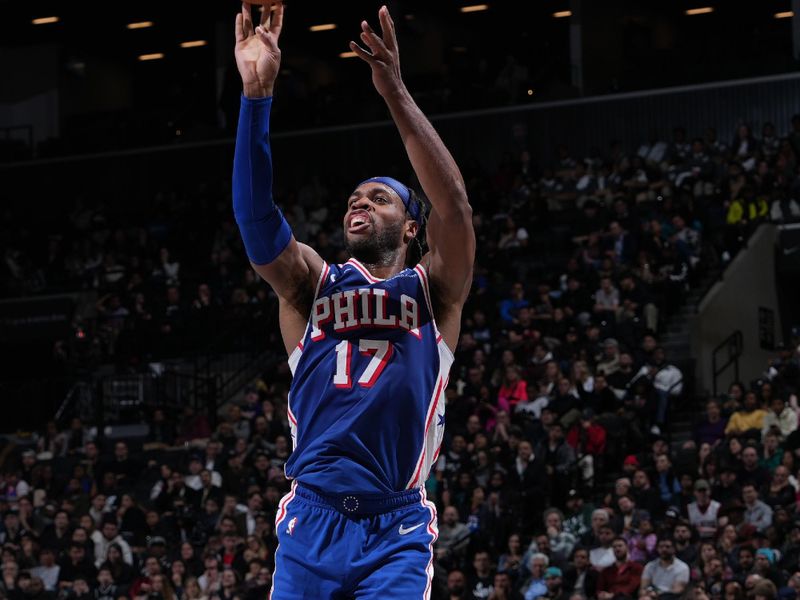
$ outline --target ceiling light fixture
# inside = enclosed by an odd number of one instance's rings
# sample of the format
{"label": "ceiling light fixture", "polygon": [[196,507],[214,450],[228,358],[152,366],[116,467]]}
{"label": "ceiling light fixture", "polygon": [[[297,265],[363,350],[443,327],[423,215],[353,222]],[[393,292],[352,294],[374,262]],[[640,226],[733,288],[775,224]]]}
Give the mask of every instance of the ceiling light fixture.
{"label": "ceiling light fixture", "polygon": [[552,17],[557,18],[562,18],[571,17],[573,13],[569,10],[563,10],[565,11],[560,11],[553,13]]}
{"label": "ceiling light fixture", "polygon": [[688,16],[692,16],[712,13],[715,8],[708,6],[706,7],[702,7],[691,9],[687,9],[684,13]]}
{"label": "ceiling light fixture", "polygon": [[205,40],[191,40],[193,41],[188,41],[180,43],[180,48],[192,48],[205,46],[209,43]]}
{"label": "ceiling light fixture", "polygon": [[462,13],[466,13],[479,12],[488,10],[489,6],[488,4],[478,4],[474,5],[470,5],[461,7],[460,10]]}
{"label": "ceiling light fixture", "polygon": [[151,21],[141,21],[139,22],[134,22],[126,24],[126,28],[130,30],[142,29],[151,27],[155,24]]}
{"label": "ceiling light fixture", "polygon": [[777,19],[792,18],[794,15],[793,11],[786,11],[782,12],[779,12],[774,14],[774,18]]}
{"label": "ceiling light fixture", "polygon": [[60,20],[58,16],[51,16],[47,17],[35,18],[30,22],[34,25],[39,25],[56,23]]}
{"label": "ceiling light fixture", "polygon": [[346,52],[343,52],[338,55],[341,58],[353,58],[359,56],[355,53],[357,52],[350,51]]}
{"label": "ceiling light fixture", "polygon": [[337,25],[333,23],[327,23],[323,24],[313,25],[309,27],[309,31],[313,32],[328,31],[336,29]]}
{"label": "ceiling light fixture", "polygon": [[165,57],[164,53],[152,53],[148,54],[139,55],[138,58],[139,61],[148,61],[162,59]]}

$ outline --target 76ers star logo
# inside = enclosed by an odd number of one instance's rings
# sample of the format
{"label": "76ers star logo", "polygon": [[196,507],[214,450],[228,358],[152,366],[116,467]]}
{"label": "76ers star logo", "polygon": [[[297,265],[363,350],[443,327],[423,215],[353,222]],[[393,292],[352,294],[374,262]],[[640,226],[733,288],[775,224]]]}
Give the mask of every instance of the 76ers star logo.
{"label": "76ers star logo", "polygon": [[297,522],[297,517],[293,517],[288,523],[287,529],[286,532],[290,535],[292,535]]}

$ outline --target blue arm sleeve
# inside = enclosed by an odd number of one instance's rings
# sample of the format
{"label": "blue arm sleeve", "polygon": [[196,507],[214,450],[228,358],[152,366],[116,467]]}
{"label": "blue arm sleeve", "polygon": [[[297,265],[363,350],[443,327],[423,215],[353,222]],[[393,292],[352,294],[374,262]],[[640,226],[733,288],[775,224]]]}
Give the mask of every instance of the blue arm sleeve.
{"label": "blue arm sleeve", "polygon": [[233,171],[233,210],[248,257],[252,263],[260,265],[270,263],[276,259],[291,241],[292,233],[280,210],[275,204],[272,195],[272,163],[269,139],[269,121],[272,98],[248,99],[242,95],[235,149]]}

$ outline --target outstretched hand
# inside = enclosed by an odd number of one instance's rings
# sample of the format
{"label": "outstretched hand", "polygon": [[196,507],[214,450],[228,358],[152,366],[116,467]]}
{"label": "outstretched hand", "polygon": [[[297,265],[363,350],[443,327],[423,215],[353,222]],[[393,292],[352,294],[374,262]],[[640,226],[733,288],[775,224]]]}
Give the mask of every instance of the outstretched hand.
{"label": "outstretched hand", "polygon": [[367,49],[363,48],[354,41],[350,41],[350,49],[371,66],[373,84],[380,95],[385,98],[403,89],[404,85],[401,77],[398,48],[394,23],[385,4],[380,9],[378,13],[382,36],[377,35],[366,20],[362,21],[360,39],[366,45]]}
{"label": "outstretched hand", "polygon": [[280,69],[281,53],[278,43],[283,21],[284,6],[282,0],[274,0],[261,7],[260,24],[254,28],[250,3],[243,2],[241,11],[236,17],[235,34],[236,38],[235,55],[237,65],[243,84],[244,95],[249,98],[272,96],[274,83]]}

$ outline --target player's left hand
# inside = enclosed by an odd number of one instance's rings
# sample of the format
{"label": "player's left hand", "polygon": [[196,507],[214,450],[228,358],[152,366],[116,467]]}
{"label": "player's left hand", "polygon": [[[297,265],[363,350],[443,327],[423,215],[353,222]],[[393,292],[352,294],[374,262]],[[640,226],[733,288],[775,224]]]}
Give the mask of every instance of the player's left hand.
{"label": "player's left hand", "polygon": [[371,66],[373,84],[380,95],[385,98],[403,89],[404,85],[401,76],[398,49],[394,23],[385,4],[379,10],[378,15],[381,28],[382,36],[377,35],[366,20],[362,21],[360,39],[366,45],[367,49],[363,48],[354,41],[350,41],[350,49]]}

